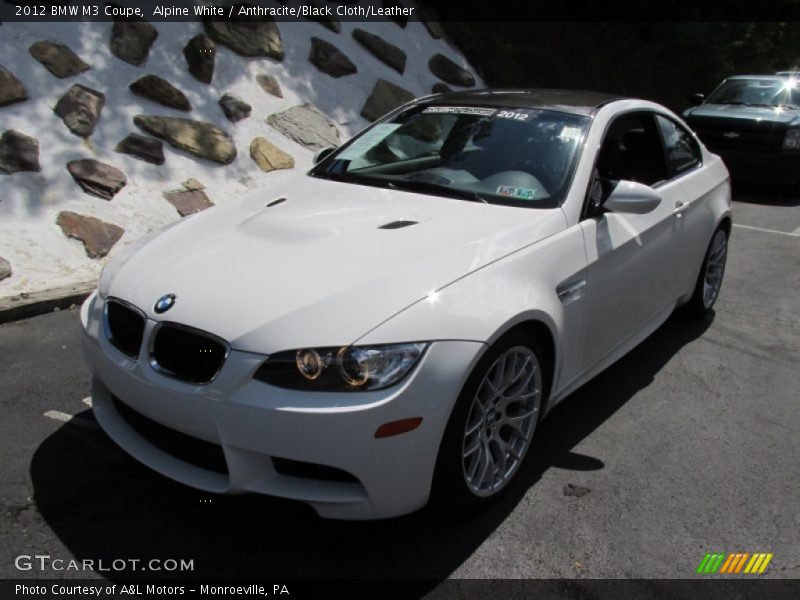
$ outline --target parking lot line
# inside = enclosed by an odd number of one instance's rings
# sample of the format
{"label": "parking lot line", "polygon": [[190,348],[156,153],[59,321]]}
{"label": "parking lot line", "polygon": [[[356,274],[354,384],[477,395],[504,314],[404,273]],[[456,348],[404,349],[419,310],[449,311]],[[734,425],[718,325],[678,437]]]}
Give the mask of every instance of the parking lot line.
{"label": "parking lot line", "polygon": [[92,421],[57,410],[50,410],[43,413],[43,416],[55,420],[71,424],[90,429],[96,428],[98,426]]}
{"label": "parking lot line", "polygon": [[783,235],[793,237],[800,237],[800,228],[799,228],[793,232],[789,232],[776,230],[741,224],[735,223],[733,227],[741,228],[769,233]]}

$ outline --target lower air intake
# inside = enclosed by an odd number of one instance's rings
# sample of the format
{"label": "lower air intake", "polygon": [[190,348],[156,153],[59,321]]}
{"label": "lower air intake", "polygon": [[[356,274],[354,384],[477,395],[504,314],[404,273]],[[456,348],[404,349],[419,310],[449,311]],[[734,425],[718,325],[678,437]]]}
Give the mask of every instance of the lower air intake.
{"label": "lower air intake", "polygon": [[114,407],[127,424],[139,435],[151,444],[166,453],[184,462],[203,469],[226,475],[228,471],[223,449],[220,445],[208,442],[182,433],[167,427],[148,418],[121,401],[118,397],[113,397]]}

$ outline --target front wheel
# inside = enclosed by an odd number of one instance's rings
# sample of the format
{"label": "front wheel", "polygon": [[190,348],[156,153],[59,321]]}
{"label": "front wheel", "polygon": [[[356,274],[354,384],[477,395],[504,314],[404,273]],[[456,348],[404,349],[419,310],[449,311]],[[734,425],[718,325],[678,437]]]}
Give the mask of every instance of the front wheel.
{"label": "front wheel", "polygon": [[687,304],[687,308],[692,315],[699,316],[704,316],[711,311],[718,297],[721,287],[726,264],[728,244],[728,234],[724,228],[720,227],[715,233],[709,245],[692,297]]}
{"label": "front wheel", "polygon": [[508,487],[518,472],[528,453],[546,392],[546,374],[544,369],[543,354],[535,340],[516,332],[502,339],[484,355],[473,370],[457,402],[447,426],[437,462],[434,484],[434,496],[440,503],[468,508],[478,508],[488,503]]}

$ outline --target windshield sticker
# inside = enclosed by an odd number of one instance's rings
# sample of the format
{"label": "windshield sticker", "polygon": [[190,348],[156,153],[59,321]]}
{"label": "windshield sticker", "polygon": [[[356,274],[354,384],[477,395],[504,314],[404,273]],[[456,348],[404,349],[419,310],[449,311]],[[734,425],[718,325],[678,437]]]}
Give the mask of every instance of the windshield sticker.
{"label": "windshield sticker", "polygon": [[497,110],[491,108],[471,107],[447,106],[432,106],[424,109],[423,113],[446,113],[483,116],[494,116]]}
{"label": "windshield sticker", "polygon": [[572,141],[578,138],[582,134],[582,129],[579,127],[564,126],[559,134],[559,138],[564,141]]}
{"label": "windshield sticker", "polygon": [[393,132],[401,126],[401,124],[387,123],[383,123],[375,126],[359,138],[352,144],[337,156],[337,160],[353,160],[362,156],[371,149],[382,141]]}
{"label": "windshield sticker", "polygon": [[531,188],[503,185],[497,187],[496,193],[501,196],[525,200],[534,200],[536,193],[536,189]]}

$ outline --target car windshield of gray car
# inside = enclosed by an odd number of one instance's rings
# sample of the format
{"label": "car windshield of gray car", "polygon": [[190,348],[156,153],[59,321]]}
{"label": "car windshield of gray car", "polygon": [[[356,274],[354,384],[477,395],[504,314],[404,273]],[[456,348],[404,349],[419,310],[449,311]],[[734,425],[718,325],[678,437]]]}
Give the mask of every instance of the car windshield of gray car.
{"label": "car windshield of gray car", "polygon": [[800,80],[789,77],[785,79],[733,79],[725,81],[708,99],[708,104],[729,104],[751,106],[779,107],[796,109],[800,107]]}
{"label": "car windshield of gray car", "polygon": [[369,128],[325,159],[310,172],[312,176],[359,184],[480,202],[537,208],[550,208],[559,206],[567,192],[589,121],[589,117],[553,110],[479,106],[423,105],[410,108]]}

